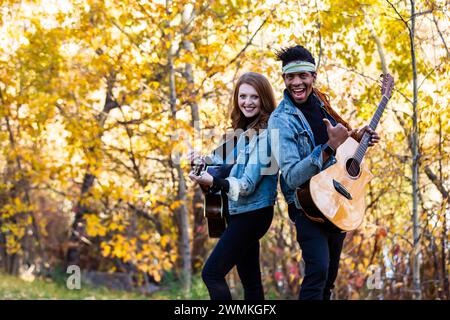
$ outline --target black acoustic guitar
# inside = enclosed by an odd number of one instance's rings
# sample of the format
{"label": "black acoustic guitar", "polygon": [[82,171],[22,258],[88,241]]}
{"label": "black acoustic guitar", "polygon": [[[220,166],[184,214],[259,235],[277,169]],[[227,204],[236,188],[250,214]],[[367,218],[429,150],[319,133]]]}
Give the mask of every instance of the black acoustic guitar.
{"label": "black acoustic guitar", "polygon": [[[219,189],[202,185],[200,185],[204,196],[204,217],[206,218],[208,227],[208,233],[210,238],[219,238],[223,233],[226,228],[226,216],[228,213],[228,198],[225,192]],[[194,174],[199,175],[204,171],[206,171],[213,176],[224,179],[229,176],[233,164],[213,165],[206,155],[206,157],[197,158],[195,163],[191,163]],[[227,159],[227,155],[232,151],[233,151],[238,139],[238,136],[233,136],[213,151],[213,155],[217,155],[222,159]]]}
{"label": "black acoustic guitar", "polygon": [[[228,212],[228,198],[225,192],[219,189],[202,185],[200,186],[204,196],[204,217],[206,218],[208,227],[208,233],[210,238],[219,238],[223,233],[226,227],[226,221],[225,217]],[[199,175],[204,171],[206,171],[213,176],[223,178],[227,177],[231,168],[229,165],[209,166],[201,159],[199,164],[199,162],[191,164],[193,168],[194,174]]]}

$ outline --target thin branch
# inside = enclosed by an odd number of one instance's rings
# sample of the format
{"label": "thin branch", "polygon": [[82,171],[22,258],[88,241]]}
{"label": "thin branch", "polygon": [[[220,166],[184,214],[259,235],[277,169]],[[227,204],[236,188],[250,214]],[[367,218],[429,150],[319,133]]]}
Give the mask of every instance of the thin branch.
{"label": "thin branch", "polygon": [[450,201],[450,196],[449,191],[447,191],[443,184],[439,181],[438,177],[434,174],[429,165],[426,165],[425,168],[425,172],[427,176],[433,184],[434,184],[441,194],[444,200],[447,199]]}
{"label": "thin branch", "polygon": [[161,234],[163,233],[163,229],[161,223],[154,217],[149,213],[143,210],[138,208],[134,205],[130,203],[127,203],[128,207],[139,216],[144,218],[152,222],[156,228],[159,234]]}
{"label": "thin branch", "polygon": [[[336,67],[342,69],[346,71],[352,72],[359,75],[363,77],[371,80],[375,82],[378,82],[379,80],[365,74],[357,70],[353,69],[346,68],[336,64],[329,64],[329,66]],[[393,90],[394,92],[398,92],[405,100],[412,104],[414,102],[409,98],[404,94],[404,93],[399,90],[395,88]]]}
{"label": "thin branch", "polygon": [[229,63],[229,65],[233,64],[245,51],[252,43],[255,37],[266,23],[271,14],[275,11],[275,6],[270,12],[270,13],[261,24],[257,30],[256,30],[247,43],[243,48]]}
{"label": "thin branch", "polygon": [[447,53],[447,57],[450,58],[450,52],[445,40],[445,39],[438,25],[438,23],[434,15],[433,16],[433,21],[435,25],[439,35],[443,43]]}
{"label": "thin branch", "polygon": [[403,17],[394,5],[388,0],[386,0],[388,4],[392,7],[395,12],[399,17],[401,21],[405,24],[406,27],[409,31],[411,34],[411,30],[408,24],[408,23]]}
{"label": "thin branch", "polygon": [[[419,12],[414,15],[414,17],[418,17],[418,16],[425,15],[431,13],[433,13],[434,9],[430,9],[430,10]],[[408,19],[408,23],[409,22],[413,17],[411,17]]]}
{"label": "thin branch", "polygon": [[434,73],[437,69],[441,67],[443,63],[447,61],[442,61],[442,62],[430,71],[422,80],[419,86],[418,87],[418,91],[423,84],[426,79]]}
{"label": "thin branch", "polygon": [[[319,48],[319,52],[318,56],[317,69],[319,69],[321,62],[323,54],[322,38],[321,27],[321,23],[319,19],[317,18],[316,25],[318,31],[318,35],[319,39],[318,38]],[[317,16],[318,16],[319,12],[318,4],[317,1],[315,1],[316,11]]]}
{"label": "thin branch", "polygon": [[[270,13],[261,24],[259,27],[253,34],[249,40],[246,44],[241,50],[227,65],[228,66],[229,66],[235,62],[245,51],[248,47],[252,44],[253,40],[262,28],[266,23],[271,14],[275,11],[276,7],[272,8],[274,9],[271,9]],[[212,73],[208,73],[202,81],[199,87],[195,92],[195,94],[197,94],[203,86],[205,81],[209,78],[213,77],[214,75],[218,73],[218,71]]]}

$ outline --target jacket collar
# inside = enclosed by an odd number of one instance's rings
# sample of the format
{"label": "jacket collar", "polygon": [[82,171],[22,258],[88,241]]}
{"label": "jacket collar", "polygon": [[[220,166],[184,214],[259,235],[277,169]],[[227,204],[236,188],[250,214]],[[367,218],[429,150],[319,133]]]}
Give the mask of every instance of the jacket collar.
{"label": "jacket collar", "polygon": [[[301,122],[303,126],[306,130],[311,141],[313,145],[314,148],[315,146],[315,142],[311,128],[308,122],[303,114],[300,110],[300,109],[295,106],[288,93],[286,89],[284,91],[284,109],[283,111],[289,114],[292,114],[297,115]],[[321,106],[323,103],[321,102]]]}

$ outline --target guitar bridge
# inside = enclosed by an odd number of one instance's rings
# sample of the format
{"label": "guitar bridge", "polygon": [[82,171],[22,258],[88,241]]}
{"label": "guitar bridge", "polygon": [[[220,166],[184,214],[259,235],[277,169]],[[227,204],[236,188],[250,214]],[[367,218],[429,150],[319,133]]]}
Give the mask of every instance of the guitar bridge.
{"label": "guitar bridge", "polygon": [[341,194],[342,195],[349,200],[352,200],[352,196],[351,195],[348,191],[342,184],[337,181],[333,179],[333,183],[335,190]]}

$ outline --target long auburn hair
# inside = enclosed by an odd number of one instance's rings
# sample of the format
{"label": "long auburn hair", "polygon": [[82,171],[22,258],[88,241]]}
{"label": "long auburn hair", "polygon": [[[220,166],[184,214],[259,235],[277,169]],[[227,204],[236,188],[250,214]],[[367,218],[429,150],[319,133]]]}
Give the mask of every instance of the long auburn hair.
{"label": "long auburn hair", "polygon": [[[268,121],[271,113],[275,110],[276,104],[273,89],[266,77],[261,74],[254,72],[247,72],[240,77],[235,87],[232,100],[233,108],[231,113],[231,117],[233,130],[241,129],[245,130],[248,129],[253,129],[258,132],[261,129],[267,128]],[[256,119],[249,124],[247,119],[239,108],[238,101],[239,89],[242,84],[248,84],[254,88],[259,96],[261,104],[260,111],[256,117]]]}

